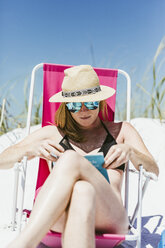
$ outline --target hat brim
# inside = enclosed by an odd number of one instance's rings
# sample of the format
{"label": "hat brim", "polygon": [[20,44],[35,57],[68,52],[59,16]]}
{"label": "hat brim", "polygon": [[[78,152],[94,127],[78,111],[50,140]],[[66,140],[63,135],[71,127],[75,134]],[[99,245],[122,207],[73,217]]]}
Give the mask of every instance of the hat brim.
{"label": "hat brim", "polygon": [[80,102],[97,101],[101,101],[106,99],[114,95],[116,90],[110,87],[101,85],[100,87],[101,89],[102,90],[94,94],[84,95],[80,96],[68,97],[63,97],[62,95],[62,91],[61,91],[57,93],[51,97],[50,96],[49,102]]}

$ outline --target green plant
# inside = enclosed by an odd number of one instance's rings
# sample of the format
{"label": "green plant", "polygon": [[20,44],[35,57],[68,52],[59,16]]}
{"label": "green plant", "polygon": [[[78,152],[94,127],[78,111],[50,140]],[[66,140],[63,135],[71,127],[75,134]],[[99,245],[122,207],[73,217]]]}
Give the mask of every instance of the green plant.
{"label": "green plant", "polygon": [[0,104],[0,135],[4,133],[8,128],[7,118],[5,117],[6,107],[6,99],[3,99],[2,104],[1,106]]}
{"label": "green plant", "polygon": [[137,85],[138,87],[142,89],[144,93],[148,95],[150,97],[150,101],[144,111],[144,116],[148,117],[149,116],[151,115],[152,118],[159,118],[161,121],[164,117],[165,118],[164,104],[165,88],[165,76],[161,77],[161,78],[158,83],[158,73],[159,73],[162,66],[165,61],[165,58],[162,59],[159,63],[158,69],[156,71],[156,64],[158,56],[165,50],[165,38],[164,36],[158,47],[153,60],[152,72],[153,76],[153,81],[151,93],[146,90],[142,85],[138,84]]}
{"label": "green plant", "polygon": [[[11,106],[14,102],[14,105],[18,104],[17,100],[12,96],[12,98],[11,99],[10,94],[8,91],[6,95],[9,97],[5,98],[4,99],[1,95],[0,98],[1,99],[3,99],[0,102],[0,135],[1,135],[15,128],[23,128],[26,126],[26,122],[28,109],[28,83],[29,79],[27,76],[24,81],[24,98],[23,111],[20,107],[20,113],[16,115],[13,115],[12,113]],[[40,112],[42,103],[42,96],[40,96],[39,100],[34,97],[33,112],[32,111],[31,125],[36,125],[41,123],[41,116]],[[9,87],[12,88],[17,84],[14,83]]]}
{"label": "green plant", "polygon": [[[31,125],[36,125],[41,123],[41,116],[40,112],[42,104],[42,96],[39,97],[39,99],[36,99],[35,95],[34,98],[33,109],[31,121]],[[24,109],[19,117],[22,119],[23,123],[24,127],[25,126],[26,118],[27,118],[28,108],[28,93],[27,95],[28,89],[28,78],[26,78],[24,84]]]}

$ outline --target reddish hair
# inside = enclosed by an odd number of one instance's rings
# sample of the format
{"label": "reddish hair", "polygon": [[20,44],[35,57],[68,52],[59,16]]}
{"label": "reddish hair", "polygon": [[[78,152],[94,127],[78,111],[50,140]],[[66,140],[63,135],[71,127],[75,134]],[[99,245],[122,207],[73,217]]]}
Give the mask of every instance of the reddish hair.
{"label": "reddish hair", "polygon": [[[65,134],[71,139],[77,142],[81,142],[84,141],[84,138],[81,132],[81,128],[79,124],[73,119],[68,109],[67,108],[65,103],[61,103],[61,104],[56,112],[55,117],[55,123],[57,126],[57,127],[61,129],[64,134]],[[107,120],[108,113],[107,108],[107,104],[105,100],[101,101],[99,107],[103,120]]]}

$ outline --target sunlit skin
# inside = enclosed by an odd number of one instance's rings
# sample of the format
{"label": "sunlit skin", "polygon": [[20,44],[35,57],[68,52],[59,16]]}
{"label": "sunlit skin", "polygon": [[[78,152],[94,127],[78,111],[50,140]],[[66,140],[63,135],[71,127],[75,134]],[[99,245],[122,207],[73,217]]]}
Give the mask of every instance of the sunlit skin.
{"label": "sunlit skin", "polygon": [[[137,170],[142,163],[145,169],[158,175],[159,171],[158,167],[152,156],[145,146],[140,136],[134,128],[129,123],[123,122],[120,131],[116,137],[116,144],[110,147],[105,157],[105,164],[103,165],[107,170],[110,181],[110,185],[105,179],[100,172],[85,159],[83,155],[90,154],[97,154],[105,139],[107,134],[98,116],[99,108],[90,111],[83,103],[81,109],[75,113],[71,113],[72,118],[79,124],[85,141],[77,143],[70,141],[76,151],[71,150],[65,151],[59,143],[63,137],[56,126],[46,126],[36,131],[14,146],[5,150],[0,156],[0,168],[10,168],[14,162],[21,161],[25,155],[28,160],[37,157],[43,158],[49,161],[56,161],[56,165],[52,170],[50,166],[51,173],[46,180],[36,198],[30,218],[25,228],[21,233],[7,248],[35,248],[48,231],[51,230],[62,233],[63,247],[68,248],[76,248],[78,247],[95,248],[95,231],[107,233],[121,233],[126,234],[128,231],[128,217],[122,202],[121,190],[123,179],[123,171],[116,168],[129,160],[132,162]],[[105,124],[109,132],[115,128],[117,123],[105,121]],[[58,155],[58,159],[51,156],[51,153]]]}

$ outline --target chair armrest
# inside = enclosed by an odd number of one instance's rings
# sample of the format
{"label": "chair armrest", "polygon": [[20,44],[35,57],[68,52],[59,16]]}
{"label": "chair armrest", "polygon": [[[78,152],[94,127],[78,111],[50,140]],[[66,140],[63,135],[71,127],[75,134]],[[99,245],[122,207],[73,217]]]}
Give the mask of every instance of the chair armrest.
{"label": "chair armrest", "polygon": [[[151,172],[146,171],[143,167],[143,174],[146,178],[156,181],[158,181],[158,177],[156,176],[157,175]],[[134,169],[129,169],[129,173],[130,172],[138,174],[140,172],[138,170]]]}
{"label": "chair armrest", "polygon": [[144,169],[143,170],[143,174],[145,177],[155,181],[158,181],[158,177],[156,176],[157,175],[151,172],[149,172]]}

